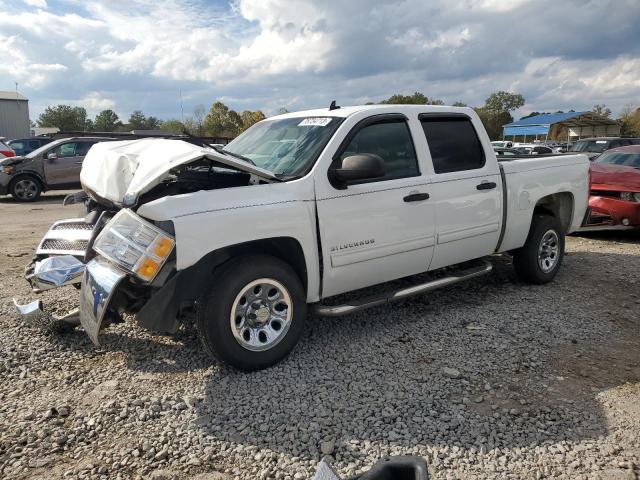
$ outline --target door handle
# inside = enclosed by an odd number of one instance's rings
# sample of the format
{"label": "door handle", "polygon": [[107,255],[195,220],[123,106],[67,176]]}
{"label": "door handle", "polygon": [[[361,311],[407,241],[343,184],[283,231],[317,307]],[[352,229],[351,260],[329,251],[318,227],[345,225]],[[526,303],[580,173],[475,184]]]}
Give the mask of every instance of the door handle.
{"label": "door handle", "polygon": [[408,195],[403,198],[404,202],[411,202],[422,201],[426,200],[430,197],[428,193],[413,193]]}
{"label": "door handle", "polygon": [[495,182],[483,182],[479,184],[476,186],[477,190],[488,190],[496,188],[496,186],[497,186]]}

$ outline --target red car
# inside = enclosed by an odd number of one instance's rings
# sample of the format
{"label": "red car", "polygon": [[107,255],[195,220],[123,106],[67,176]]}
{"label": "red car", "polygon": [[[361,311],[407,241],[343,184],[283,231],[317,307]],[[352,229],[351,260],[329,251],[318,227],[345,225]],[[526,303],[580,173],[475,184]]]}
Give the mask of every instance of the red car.
{"label": "red car", "polygon": [[634,145],[611,149],[605,152],[593,161],[590,167],[590,183],[589,216],[585,224],[585,230],[596,229],[617,229],[640,228],[640,145]]}

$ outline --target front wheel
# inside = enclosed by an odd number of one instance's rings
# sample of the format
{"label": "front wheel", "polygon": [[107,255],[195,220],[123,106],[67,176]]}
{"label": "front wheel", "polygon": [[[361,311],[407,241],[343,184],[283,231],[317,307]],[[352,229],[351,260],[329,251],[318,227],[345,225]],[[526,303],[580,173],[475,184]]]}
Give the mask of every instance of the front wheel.
{"label": "front wheel", "polygon": [[198,307],[197,324],[199,335],[205,348],[217,359],[241,370],[250,371],[266,368],[278,362],[292,350],[302,334],[307,314],[305,293],[299,277],[289,265],[275,257],[260,255],[230,260],[216,271],[209,285],[201,297]]}
{"label": "front wheel", "polygon": [[10,193],[15,199],[21,202],[30,202],[38,199],[42,191],[42,187],[39,180],[31,176],[26,175],[17,178],[13,181],[10,187]]}
{"label": "front wheel", "polygon": [[536,284],[542,284],[550,282],[555,277],[563,260],[565,245],[565,239],[561,224],[556,218],[549,215],[534,215],[528,236],[525,245],[514,252],[513,257],[514,268],[519,279],[526,282]]}

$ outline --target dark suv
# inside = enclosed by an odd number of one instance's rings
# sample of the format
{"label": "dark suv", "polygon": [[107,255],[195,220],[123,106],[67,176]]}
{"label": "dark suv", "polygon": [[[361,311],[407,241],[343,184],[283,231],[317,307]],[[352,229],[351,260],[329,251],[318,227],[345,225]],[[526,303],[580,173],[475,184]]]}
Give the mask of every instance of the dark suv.
{"label": "dark suv", "polygon": [[571,152],[577,152],[586,154],[590,160],[593,160],[606,150],[636,144],[640,144],[640,139],[636,138],[606,137],[601,137],[597,138],[587,138],[576,141],[569,150]]}
{"label": "dark suv", "polygon": [[35,201],[43,191],[76,188],[80,186],[80,172],[84,158],[93,144],[100,142],[113,140],[112,138],[98,137],[72,137],[53,141],[23,156],[10,157],[0,160],[0,195],[11,194],[17,201]]}
{"label": "dark suv", "polygon": [[22,156],[26,155],[39,148],[53,141],[53,139],[48,137],[33,137],[31,138],[15,139],[8,142],[7,143],[14,151],[17,156]]}

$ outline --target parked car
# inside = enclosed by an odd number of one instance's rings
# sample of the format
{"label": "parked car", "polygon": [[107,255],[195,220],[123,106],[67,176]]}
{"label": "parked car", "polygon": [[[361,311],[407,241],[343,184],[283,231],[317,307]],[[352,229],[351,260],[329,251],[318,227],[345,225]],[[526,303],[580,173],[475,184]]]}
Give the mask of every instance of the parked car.
{"label": "parked car", "polygon": [[[589,162],[585,155],[535,157],[499,163],[480,119],[471,108],[418,105],[374,105],[289,113],[260,121],[223,148],[209,149],[179,140],[154,139],[96,144],[86,157],[81,174],[88,216],[57,222],[44,237],[26,274],[36,292],[64,284],[80,284],[79,315],[65,319],[79,321],[93,342],[98,346],[100,330],[125,312],[133,313],[142,327],[173,333],[193,311],[204,348],[215,357],[242,370],[260,369],[276,363],[293,349],[303,332],[309,303],[316,316],[338,316],[381,305],[488,273],[493,266],[485,257],[497,252],[512,252],[516,272],[522,281],[540,284],[553,280],[564,256],[564,236],[580,227],[587,207]],[[368,292],[369,287],[405,277],[403,285]],[[362,294],[358,300],[335,296],[356,291]]]}
{"label": "parked car", "polygon": [[15,152],[4,140],[0,138],[0,159],[11,157],[15,156]]}
{"label": "parked car", "polygon": [[80,186],[80,172],[84,158],[92,145],[110,139],[99,137],[72,137],[53,141],[23,156],[17,156],[0,160],[0,195],[11,194],[17,201],[36,201],[43,191],[76,188]]}
{"label": "parked car", "polygon": [[8,145],[14,150],[16,155],[21,156],[28,154],[44,145],[45,145],[53,141],[53,139],[46,137],[30,137],[32,138],[16,139],[12,140],[8,142]]}
{"label": "parked car", "polygon": [[608,150],[593,161],[590,168],[591,185],[589,203],[589,214],[584,230],[640,228],[640,145],[634,145]]}
{"label": "parked car", "polygon": [[494,146],[494,151],[499,160],[502,157],[518,157],[523,155],[521,152],[515,149],[511,148],[495,148]]}
{"label": "parked car", "polygon": [[605,151],[616,148],[640,143],[640,139],[634,138],[608,137],[600,137],[596,138],[589,138],[578,140],[567,151],[586,154],[592,161]]}
{"label": "parked car", "polygon": [[509,141],[492,141],[491,144],[495,150],[495,148],[512,148],[513,146],[513,142]]}
{"label": "parked car", "polygon": [[546,146],[534,144],[520,144],[512,148],[517,151],[522,155],[546,155],[554,153],[552,148]]}

